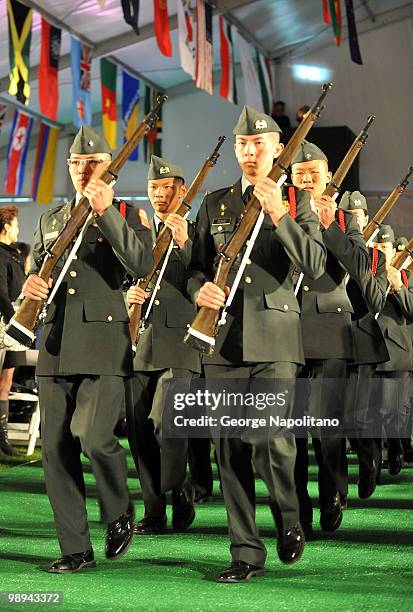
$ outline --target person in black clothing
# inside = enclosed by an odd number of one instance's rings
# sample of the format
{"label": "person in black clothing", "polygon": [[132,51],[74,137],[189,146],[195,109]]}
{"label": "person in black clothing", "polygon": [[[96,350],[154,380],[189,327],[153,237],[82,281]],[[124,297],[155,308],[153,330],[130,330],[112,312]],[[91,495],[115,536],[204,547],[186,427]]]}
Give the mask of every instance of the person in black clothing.
{"label": "person in black clothing", "polygon": [[[15,246],[19,234],[18,215],[18,209],[14,206],[0,207],[0,314],[7,323],[14,314],[13,303],[20,294],[25,277],[22,258]],[[0,375],[0,451],[7,455],[16,454],[9,442],[7,429],[9,408],[9,392],[11,388],[15,366],[25,364],[25,351],[17,352],[6,351]]]}

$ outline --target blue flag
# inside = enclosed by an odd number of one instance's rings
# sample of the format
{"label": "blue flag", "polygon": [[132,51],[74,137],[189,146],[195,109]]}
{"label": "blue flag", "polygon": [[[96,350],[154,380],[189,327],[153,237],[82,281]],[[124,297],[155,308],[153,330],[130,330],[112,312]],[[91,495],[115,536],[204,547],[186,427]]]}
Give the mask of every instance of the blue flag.
{"label": "blue flag", "polygon": [[[139,94],[140,80],[130,76],[127,72],[123,71],[122,78],[123,87],[122,102],[122,120],[124,136],[124,142],[129,139],[138,126],[139,104],[140,95]],[[132,153],[129,159],[137,161],[138,157],[138,146]]]}
{"label": "blue flag", "polygon": [[91,68],[92,50],[91,48],[72,37],[71,40],[71,60],[73,93],[72,108],[73,123],[78,129],[84,124],[91,125],[92,116],[91,111]]}

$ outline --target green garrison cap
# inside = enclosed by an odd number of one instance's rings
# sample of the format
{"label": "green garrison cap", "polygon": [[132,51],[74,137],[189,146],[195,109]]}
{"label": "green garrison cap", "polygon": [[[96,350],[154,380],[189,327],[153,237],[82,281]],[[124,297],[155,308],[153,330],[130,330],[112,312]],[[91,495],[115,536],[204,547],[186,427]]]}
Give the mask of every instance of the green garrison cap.
{"label": "green garrison cap", "polygon": [[367,204],[365,196],[358,191],[354,191],[352,192],[346,191],[342,196],[340,201],[338,207],[339,208],[346,211],[363,210],[367,212]]}
{"label": "green garrison cap", "polygon": [[184,179],[183,171],[181,167],[157,156],[153,155],[152,154],[147,177],[148,180],[155,180],[165,178],[179,178]]}
{"label": "green garrison cap", "polygon": [[304,140],[301,144],[300,148],[292,162],[292,164],[306,162],[310,161],[323,160],[328,161],[326,156],[321,149],[314,144]]}
{"label": "green garrison cap", "polygon": [[83,125],[79,130],[70,149],[70,154],[92,154],[107,153],[111,154],[111,150],[103,136],[87,125]]}
{"label": "green garrison cap", "polygon": [[390,242],[394,243],[395,239],[394,233],[393,230],[390,225],[381,225],[378,233],[374,239],[374,242],[379,243],[383,243]]}
{"label": "green garrison cap", "polygon": [[403,237],[399,237],[394,241],[393,245],[397,252],[398,251],[399,252],[404,250],[407,246],[408,245],[408,241],[407,238]]}
{"label": "green garrison cap", "polygon": [[237,123],[233,130],[233,135],[254,135],[274,132],[281,133],[281,129],[271,116],[270,116],[258,111],[250,106],[245,105],[242,110]]}

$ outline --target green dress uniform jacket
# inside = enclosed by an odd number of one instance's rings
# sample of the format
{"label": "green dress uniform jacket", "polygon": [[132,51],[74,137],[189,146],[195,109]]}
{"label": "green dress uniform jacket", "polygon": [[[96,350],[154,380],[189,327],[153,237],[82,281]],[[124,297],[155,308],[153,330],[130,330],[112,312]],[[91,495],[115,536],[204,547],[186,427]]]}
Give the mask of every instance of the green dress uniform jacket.
{"label": "green dress uniform jacket", "polygon": [[[218,333],[216,349],[212,357],[203,359],[204,364],[240,364],[246,362],[278,362],[303,363],[304,359],[300,321],[300,308],[293,290],[291,261],[313,279],[321,276],[325,268],[326,254],[317,220],[310,207],[309,194],[298,191],[295,220],[288,214],[284,215],[276,228],[267,214],[251,254],[250,260],[231,306],[228,310],[226,325]],[[189,275],[188,290],[194,302],[200,289],[206,281],[213,281],[218,253],[230,239],[244,210],[241,192],[241,180],[232,186],[207,194],[198,213],[196,234],[194,240]],[[230,286],[236,272],[233,268],[229,280]]]}
{"label": "green dress uniform jacket", "polygon": [[[128,328],[128,315],[121,290],[126,271],[135,277],[144,276],[150,269],[152,264],[151,235],[149,230],[142,225],[138,212],[133,206],[127,204],[125,218],[119,213],[119,200],[114,200],[112,205],[86,231],[77,254],[47,311],[37,367],[37,375],[44,376],[80,374],[125,376],[132,374],[132,358],[131,343]],[[35,232],[32,273],[37,273],[41,267],[42,255],[53,242],[66,223],[73,201],[61,207],[48,211],[42,215]],[[68,255],[68,249],[52,273],[55,281]]]}

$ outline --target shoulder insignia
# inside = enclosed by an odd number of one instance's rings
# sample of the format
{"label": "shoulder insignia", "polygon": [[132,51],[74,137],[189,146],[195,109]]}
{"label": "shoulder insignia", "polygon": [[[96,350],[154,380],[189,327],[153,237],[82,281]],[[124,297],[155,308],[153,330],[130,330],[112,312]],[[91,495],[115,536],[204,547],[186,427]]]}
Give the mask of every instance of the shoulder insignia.
{"label": "shoulder insignia", "polygon": [[408,279],[406,270],[402,269],[401,272],[402,281],[405,287],[408,288]]}
{"label": "shoulder insignia", "polygon": [[344,234],[345,232],[346,234],[346,228],[344,212],[342,209],[338,209],[337,214],[338,222],[340,227]]}
{"label": "shoulder insignia", "polygon": [[288,205],[289,213],[292,219],[295,220],[297,212],[296,195],[294,186],[288,186]]}
{"label": "shoulder insignia", "polygon": [[378,261],[379,256],[379,252],[377,248],[372,248],[372,262],[371,266],[372,276],[375,277],[377,273]]}
{"label": "shoulder insignia", "polygon": [[150,223],[146,212],[145,209],[141,208],[139,208],[137,209],[138,215],[142,225],[148,229],[150,229]]}

